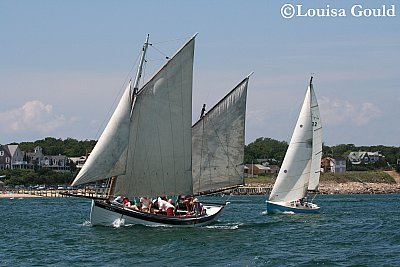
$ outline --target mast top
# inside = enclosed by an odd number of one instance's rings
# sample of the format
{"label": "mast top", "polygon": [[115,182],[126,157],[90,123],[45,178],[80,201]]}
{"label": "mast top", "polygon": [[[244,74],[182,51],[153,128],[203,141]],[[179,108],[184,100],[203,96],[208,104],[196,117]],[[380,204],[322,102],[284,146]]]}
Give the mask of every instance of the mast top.
{"label": "mast top", "polygon": [[149,34],[147,34],[146,40],[143,46],[142,50],[142,54],[140,60],[139,66],[137,72],[134,82],[133,86],[134,90],[134,94],[136,94],[138,90],[139,84],[140,79],[142,74],[143,65],[145,61],[145,57],[146,53],[149,43]]}

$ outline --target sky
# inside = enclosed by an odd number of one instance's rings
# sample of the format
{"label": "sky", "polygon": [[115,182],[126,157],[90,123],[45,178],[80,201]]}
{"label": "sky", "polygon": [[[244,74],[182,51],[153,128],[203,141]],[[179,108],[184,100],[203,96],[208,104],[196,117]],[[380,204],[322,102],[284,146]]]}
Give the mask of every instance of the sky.
{"label": "sky", "polygon": [[310,78],[314,74],[313,84],[320,108],[325,145],[332,146],[340,144],[400,146],[400,3],[396,1],[365,1],[359,0],[303,1],[295,0],[275,1],[253,0],[186,1],[170,0],[137,1],[73,0],[0,1],[0,144],[40,140],[46,138],[98,139],[113,111],[127,81],[134,76],[140,51],[148,33],[153,47],[149,48],[143,83],[165,63],[165,55],[170,56],[196,33],[193,91],[193,121],[197,121],[203,102],[210,108],[250,73],[254,71],[249,81],[246,117],[246,145],[261,136],[289,142]]}

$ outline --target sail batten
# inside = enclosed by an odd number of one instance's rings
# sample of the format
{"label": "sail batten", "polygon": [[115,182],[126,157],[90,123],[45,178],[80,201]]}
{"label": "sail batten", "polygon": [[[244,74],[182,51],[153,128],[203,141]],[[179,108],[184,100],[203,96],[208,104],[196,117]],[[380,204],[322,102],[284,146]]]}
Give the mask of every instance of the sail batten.
{"label": "sail batten", "polygon": [[193,190],[195,194],[199,194],[203,192],[207,192],[243,184],[243,167],[245,114],[247,93],[248,76],[232,90],[198,121],[192,126],[192,142],[193,146],[192,150],[193,160]]}

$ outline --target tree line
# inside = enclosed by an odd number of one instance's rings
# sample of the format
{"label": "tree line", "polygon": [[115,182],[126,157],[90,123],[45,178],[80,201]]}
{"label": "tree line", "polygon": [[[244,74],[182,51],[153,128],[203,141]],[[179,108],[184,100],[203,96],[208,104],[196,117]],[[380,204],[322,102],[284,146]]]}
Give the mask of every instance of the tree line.
{"label": "tree line", "polygon": [[[323,157],[343,158],[346,159],[350,152],[360,151],[373,152],[378,152],[385,157],[374,165],[368,166],[371,168],[377,167],[378,168],[385,167],[389,165],[394,167],[397,163],[397,160],[400,159],[400,147],[393,147],[380,145],[372,146],[357,146],[353,144],[342,144],[334,146],[329,146],[323,145]],[[244,160],[246,164],[255,163],[260,159],[266,160],[271,164],[275,164],[280,165],[282,162],[289,144],[284,141],[280,141],[269,138],[261,137],[246,146],[245,147]]]}
{"label": "tree line", "polygon": [[42,147],[44,155],[65,155],[68,157],[77,157],[85,155],[93,149],[97,141],[93,140],[89,140],[79,141],[75,139],[69,138],[63,140],[50,137],[44,138],[46,139],[39,140],[32,142],[20,142],[19,147],[22,151],[29,152],[33,152],[35,147],[38,146]]}
{"label": "tree line", "polygon": [[[400,172],[400,167],[397,163],[397,159],[400,159],[400,147],[391,147],[379,145],[373,146],[356,146],[353,144],[341,144],[334,146],[327,146],[323,145],[323,157],[340,157],[346,159],[350,152],[355,151],[363,151],[374,152],[379,151],[384,157],[384,159],[374,164],[367,166],[360,166],[354,167],[348,164],[348,170],[359,170],[382,169],[390,165]],[[88,154],[94,147],[97,141],[93,140],[88,140],[80,141],[70,138],[64,140],[48,137],[44,139],[31,142],[23,142],[19,144],[21,150],[27,152],[32,152],[36,146],[42,147],[44,155],[56,155],[61,154],[70,157],[77,157]],[[63,173],[55,172],[46,169],[22,170],[0,170],[0,175],[6,175],[6,184],[12,184],[16,185],[21,184],[29,185],[44,184],[54,185],[57,184],[70,184],[77,173],[72,165],[71,172]],[[288,142],[275,140],[271,138],[261,137],[244,147],[244,164],[257,163],[261,159],[275,165],[280,166],[286,153],[288,146]]]}

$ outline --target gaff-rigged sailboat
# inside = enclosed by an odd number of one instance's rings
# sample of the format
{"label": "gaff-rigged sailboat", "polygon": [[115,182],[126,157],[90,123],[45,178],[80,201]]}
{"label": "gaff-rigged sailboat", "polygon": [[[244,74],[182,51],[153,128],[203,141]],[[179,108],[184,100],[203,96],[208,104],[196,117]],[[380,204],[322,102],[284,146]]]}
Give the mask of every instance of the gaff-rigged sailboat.
{"label": "gaff-rigged sailboat", "polygon": [[144,46],[138,71],[133,88],[129,84],[114,113],[89,158],[75,179],[73,185],[83,184],[111,177],[109,196],[109,200],[92,200],[90,220],[92,225],[113,225],[117,222],[128,224],[161,225],[186,227],[206,225],[212,222],[219,216],[226,204],[204,203],[206,213],[190,216],[169,216],[144,212],[116,204],[111,201],[113,195],[123,195],[130,198],[147,196],[145,197],[192,195],[196,192],[193,185],[192,172],[196,162],[192,158],[192,129],[191,124],[193,66],[195,35],[139,90],[138,81],[140,77],[148,42],[148,37]]}
{"label": "gaff-rigged sailboat", "polygon": [[319,184],[320,170],[322,151],[322,128],[317,100],[314,91],[311,77],[310,81],[299,117],[283,162],[277,178],[269,197],[267,201],[267,213],[289,212],[298,213],[318,213],[321,208],[307,199],[307,191],[317,192]]}

